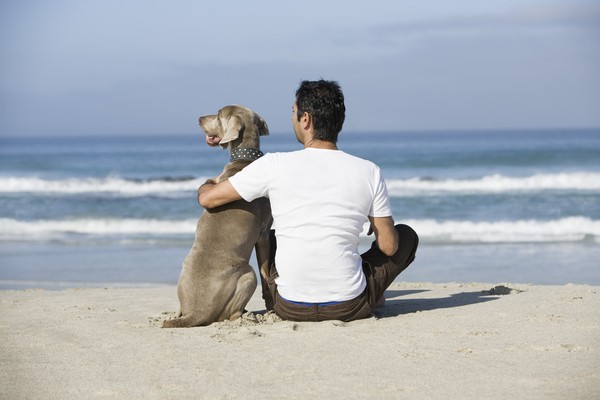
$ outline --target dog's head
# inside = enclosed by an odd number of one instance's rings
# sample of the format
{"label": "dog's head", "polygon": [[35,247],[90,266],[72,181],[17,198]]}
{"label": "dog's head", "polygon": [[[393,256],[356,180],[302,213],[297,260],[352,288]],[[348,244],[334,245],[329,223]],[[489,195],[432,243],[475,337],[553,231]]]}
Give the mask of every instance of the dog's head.
{"label": "dog's head", "polygon": [[[268,126],[264,119],[258,114],[246,107],[237,105],[229,105],[220,109],[216,115],[207,115],[199,118],[199,124],[207,136],[214,138],[213,143],[218,143],[224,148],[232,146],[237,142],[240,146],[244,141],[245,136],[249,140],[256,140],[256,144],[250,143],[246,147],[258,147],[258,137],[269,134]],[[249,137],[253,131],[255,138]]]}

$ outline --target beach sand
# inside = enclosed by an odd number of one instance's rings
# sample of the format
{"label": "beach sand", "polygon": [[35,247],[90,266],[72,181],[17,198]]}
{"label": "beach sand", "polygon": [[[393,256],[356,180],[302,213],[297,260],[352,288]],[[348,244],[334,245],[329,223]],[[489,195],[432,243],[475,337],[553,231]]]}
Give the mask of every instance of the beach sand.
{"label": "beach sand", "polygon": [[396,283],[386,292],[387,304],[371,318],[350,323],[335,322],[299,323],[280,320],[272,314],[266,314],[258,292],[246,307],[251,312],[240,320],[213,324],[208,327],[181,329],[160,329],[163,320],[173,316],[178,306],[176,287],[91,289],[0,291],[0,399],[10,399],[306,399],[600,399],[600,287],[583,285],[535,286],[522,284]]}

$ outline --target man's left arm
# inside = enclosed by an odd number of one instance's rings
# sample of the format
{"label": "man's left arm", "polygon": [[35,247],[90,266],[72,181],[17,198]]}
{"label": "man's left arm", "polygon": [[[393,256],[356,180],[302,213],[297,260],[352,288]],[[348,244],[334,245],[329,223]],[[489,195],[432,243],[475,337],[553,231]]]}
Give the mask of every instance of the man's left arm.
{"label": "man's left arm", "polygon": [[198,201],[200,205],[206,209],[211,209],[238,200],[243,199],[228,180],[217,183],[208,181],[198,188]]}
{"label": "man's left arm", "polygon": [[384,254],[390,257],[395,254],[398,248],[399,242],[398,234],[394,226],[394,221],[392,217],[369,217],[372,231],[375,233],[376,241],[379,248]]}

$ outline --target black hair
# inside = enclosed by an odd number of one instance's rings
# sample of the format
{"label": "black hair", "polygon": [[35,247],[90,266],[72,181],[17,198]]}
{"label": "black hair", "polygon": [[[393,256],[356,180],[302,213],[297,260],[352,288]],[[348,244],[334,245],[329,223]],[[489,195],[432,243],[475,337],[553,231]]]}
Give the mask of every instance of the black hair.
{"label": "black hair", "polygon": [[300,120],[305,111],[311,115],[314,129],[314,139],[336,143],[338,135],[342,128],[345,117],[345,109],[344,98],[340,85],[335,81],[327,81],[322,79],[317,81],[302,81],[296,92],[297,118]]}

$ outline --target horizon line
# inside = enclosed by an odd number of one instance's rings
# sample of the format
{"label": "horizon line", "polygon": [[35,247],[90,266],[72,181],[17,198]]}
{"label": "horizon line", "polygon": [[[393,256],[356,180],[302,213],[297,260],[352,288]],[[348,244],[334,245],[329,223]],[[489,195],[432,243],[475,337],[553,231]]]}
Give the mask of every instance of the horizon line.
{"label": "horizon line", "polygon": [[[543,127],[513,128],[468,128],[462,129],[458,128],[438,129],[409,129],[387,130],[380,129],[368,131],[364,130],[355,130],[341,131],[339,135],[348,135],[381,134],[389,135],[400,134],[438,134],[471,133],[488,134],[497,133],[536,132],[585,131],[591,132],[600,131],[600,126],[592,127],[574,127],[565,126],[563,127]],[[43,134],[6,135],[0,134],[0,140],[29,139],[33,140],[38,139],[92,139],[113,138],[156,137],[179,136],[194,136],[202,132],[200,130],[195,132],[149,132],[96,133],[83,134],[71,133],[41,135]],[[268,136],[283,136],[292,134],[290,129],[290,133],[281,131],[271,132]]]}

